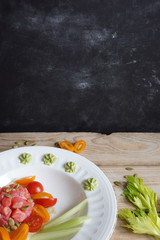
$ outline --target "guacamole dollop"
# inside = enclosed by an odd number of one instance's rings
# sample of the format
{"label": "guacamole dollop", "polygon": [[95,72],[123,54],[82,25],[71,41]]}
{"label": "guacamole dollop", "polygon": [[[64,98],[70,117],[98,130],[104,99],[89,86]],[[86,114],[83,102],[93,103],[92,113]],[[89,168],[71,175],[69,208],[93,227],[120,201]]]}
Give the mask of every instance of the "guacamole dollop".
{"label": "guacamole dollop", "polygon": [[84,190],[93,191],[98,187],[98,181],[94,178],[89,178],[83,182],[83,186]]}
{"label": "guacamole dollop", "polygon": [[65,165],[65,171],[71,173],[72,173],[76,172],[77,168],[77,165],[73,162],[67,162]]}
{"label": "guacamole dollop", "polygon": [[27,164],[31,162],[32,160],[32,155],[28,153],[24,153],[19,156],[20,162],[20,163],[25,164]]}
{"label": "guacamole dollop", "polygon": [[43,158],[43,161],[45,165],[52,165],[54,162],[55,164],[55,162],[57,159],[58,158],[54,155],[50,153],[46,154],[45,154]]}

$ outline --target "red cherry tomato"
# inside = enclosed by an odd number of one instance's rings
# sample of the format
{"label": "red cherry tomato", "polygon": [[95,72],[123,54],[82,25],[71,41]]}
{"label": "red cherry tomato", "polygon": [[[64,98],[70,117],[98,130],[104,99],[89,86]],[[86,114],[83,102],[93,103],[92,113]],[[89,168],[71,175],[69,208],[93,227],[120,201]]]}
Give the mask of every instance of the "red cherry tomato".
{"label": "red cherry tomato", "polygon": [[43,223],[43,219],[42,217],[38,215],[33,213],[34,214],[32,214],[24,220],[24,224],[25,222],[29,227],[29,232],[37,232],[41,227]]}
{"label": "red cherry tomato", "polygon": [[39,204],[46,208],[49,207],[54,206],[57,202],[57,198],[41,198],[33,200],[38,204]]}
{"label": "red cherry tomato", "polygon": [[34,181],[30,183],[27,185],[27,188],[30,194],[35,194],[41,192],[43,192],[44,189],[42,184],[41,183],[37,181]]}

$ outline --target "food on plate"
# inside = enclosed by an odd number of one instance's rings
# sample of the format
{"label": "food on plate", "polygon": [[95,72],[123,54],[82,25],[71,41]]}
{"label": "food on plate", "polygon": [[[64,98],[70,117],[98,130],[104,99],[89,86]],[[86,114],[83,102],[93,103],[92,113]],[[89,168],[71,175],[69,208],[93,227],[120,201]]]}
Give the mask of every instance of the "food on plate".
{"label": "food on plate", "polygon": [[88,201],[88,199],[85,199],[78,204],[68,211],[66,212],[62,215],[50,222],[42,227],[42,231],[46,229],[47,229],[54,227],[59,225],[57,224],[59,224],[66,221],[66,220],[71,218],[73,216],[78,212],[82,210],[86,205]]}
{"label": "food on plate", "polygon": [[25,240],[27,238],[29,230],[29,226],[27,224],[23,223],[13,232],[13,234],[11,236],[11,240]]}
{"label": "food on plate", "polygon": [[159,217],[156,209],[157,203],[157,195],[152,189],[147,187],[143,182],[143,179],[139,178],[136,176],[127,176],[127,184],[122,195],[123,196],[127,197],[130,202],[137,207],[135,210],[131,210],[127,208],[123,209],[118,212],[119,217],[127,222],[129,224],[123,226],[127,228],[132,229],[134,233],[143,234],[147,234],[152,235],[158,238],[160,238],[160,217]]}
{"label": "food on plate", "polygon": [[24,153],[19,156],[20,162],[20,163],[25,164],[27,164],[31,162],[32,160],[32,155],[28,153]]}
{"label": "food on plate", "polygon": [[35,203],[39,204],[45,207],[45,208],[54,206],[57,202],[57,198],[41,198],[33,200],[35,201]]}
{"label": "food on plate", "polygon": [[33,206],[34,206],[34,202],[30,202],[27,200],[31,199],[31,196],[26,187],[18,186],[16,186],[18,185],[13,183],[8,186],[5,186],[1,188],[0,193],[0,226],[5,226],[9,227],[10,226],[9,221],[12,221],[9,219],[13,219],[15,223],[20,223],[22,222],[31,214]]}
{"label": "food on plate", "polygon": [[39,204],[35,204],[33,208],[33,212],[36,216],[37,213],[41,218],[42,216],[43,222],[44,223],[45,223],[49,221],[50,217],[49,213],[46,209],[46,208]]}
{"label": "food on plate", "polygon": [[98,187],[98,181],[94,178],[89,178],[83,182],[83,186],[84,190],[93,191]]}
{"label": "food on plate", "polygon": [[40,182],[36,181],[34,181],[30,183],[27,185],[27,190],[28,190],[30,194],[34,194],[43,192],[44,190],[43,186]]}
{"label": "food on plate", "polygon": [[4,227],[0,227],[0,236],[2,240],[10,240],[10,236],[8,232]]}
{"label": "food on plate", "polygon": [[29,232],[33,233],[38,231],[42,226],[43,222],[43,218],[38,214],[37,213],[39,212],[35,212],[33,211],[30,216],[29,216],[24,220],[24,224],[25,223],[27,224],[29,228]]}
{"label": "food on plate", "polygon": [[43,197],[53,198],[53,197],[50,193],[44,192],[39,192],[35,194],[32,196],[32,199],[45,198]]}
{"label": "food on plate", "polygon": [[34,181],[36,177],[37,176],[30,176],[28,177],[22,178],[15,181],[17,184],[21,185],[25,185],[29,184],[29,183]]}
{"label": "food on plate", "polygon": [[72,173],[76,172],[77,168],[77,165],[73,162],[67,162],[65,165],[65,171],[71,173]]}
{"label": "food on plate", "polygon": [[[11,239],[15,240],[19,238],[15,237],[20,234],[21,238],[19,239],[24,239],[23,234],[24,236],[30,232],[37,232],[42,226],[42,224],[48,222],[50,218],[50,216],[46,208],[54,206],[57,202],[57,198],[53,198],[52,194],[42,191],[44,190],[43,185],[39,182],[35,181],[35,176],[31,176],[29,177],[21,178],[12,183],[7,186],[2,187],[0,190],[0,226],[11,232],[15,231],[12,235]],[[36,204],[40,197],[41,201],[41,204]],[[48,202],[48,196],[50,200]],[[0,231],[0,236],[2,235]]]}
{"label": "food on plate", "polygon": [[45,154],[43,158],[43,161],[45,165],[52,165],[57,159],[58,158],[54,155],[50,153],[46,154]]}
{"label": "food on plate", "polygon": [[30,176],[24,178],[18,179],[12,183],[7,186],[2,187],[0,190],[0,239],[5,240],[24,240],[28,239],[35,240],[45,239],[45,240],[61,238],[62,239],[67,236],[72,236],[80,230],[82,225],[86,220],[91,219],[87,216],[75,217],[75,214],[81,211],[85,207],[87,203],[87,198],[74,207],[62,215],[56,218],[57,219],[50,220],[50,213],[53,211],[48,211],[48,208],[55,206],[57,202],[57,198],[54,198],[51,194],[44,191],[43,185],[39,181],[35,181],[35,176]]}
{"label": "food on plate", "polygon": [[86,221],[90,219],[91,218],[87,216],[75,217],[77,218],[74,217],[76,213],[81,211],[86,205],[88,200],[86,199],[84,199],[84,200],[74,207],[59,217],[44,225],[36,235],[31,236],[31,240],[44,240],[42,239],[49,240],[53,240],[62,239],[67,237],[70,236],[70,237],[78,232],[81,228],[82,224]]}

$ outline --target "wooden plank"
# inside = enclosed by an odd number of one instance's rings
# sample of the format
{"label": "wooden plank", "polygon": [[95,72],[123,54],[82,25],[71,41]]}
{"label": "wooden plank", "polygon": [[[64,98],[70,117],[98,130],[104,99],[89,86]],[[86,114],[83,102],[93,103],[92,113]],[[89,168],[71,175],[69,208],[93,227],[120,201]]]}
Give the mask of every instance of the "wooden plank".
{"label": "wooden plank", "polygon": [[37,143],[38,145],[49,146],[54,146],[55,142],[59,141],[67,140],[73,143],[80,139],[84,139],[87,143],[87,147],[82,153],[83,157],[84,156],[96,164],[100,166],[111,165],[136,165],[151,165],[153,166],[160,165],[160,133],[114,133],[110,135],[101,134],[97,133],[88,133],[84,132],[80,133],[74,132],[76,133],[61,132],[63,133],[0,133],[0,151],[8,150],[13,146],[15,141],[21,141],[23,146],[24,141],[28,140],[32,143]]}
{"label": "wooden plank", "polygon": [[[125,182],[124,174],[125,175],[137,173],[140,177],[144,179],[144,183],[148,186],[152,187],[154,191],[158,193],[158,199],[160,199],[160,174],[159,176],[160,168],[160,133],[116,133],[109,135],[94,133],[69,133],[63,132],[61,133],[0,133],[0,151],[11,149],[15,142],[19,140],[22,144],[19,146],[24,146],[24,141],[30,141],[30,144],[36,143],[41,146],[54,146],[55,142],[59,141],[67,140],[73,143],[80,139],[84,139],[87,143],[87,147],[81,154],[99,166],[109,179],[111,182],[115,191],[117,201],[118,209],[126,207],[133,208],[133,207],[121,194],[124,189],[113,184],[114,181],[120,181]],[[118,217],[113,236],[112,234],[111,240],[135,240],[156,239],[150,236],[134,234],[129,230],[121,227],[122,222]],[[125,167],[133,166],[133,171],[126,171]],[[160,211],[160,204],[158,200],[158,211]]]}
{"label": "wooden plank", "polygon": [[[158,213],[160,210],[160,201],[159,203],[160,195],[160,166],[152,166],[154,167],[148,166],[135,166],[133,170],[129,171],[125,170],[125,167],[118,167],[115,166],[111,167],[100,167],[101,169],[109,179],[114,189],[117,201],[117,205],[118,209],[119,210],[126,207],[132,209],[134,209],[133,205],[129,203],[129,202],[125,197],[121,196],[121,195],[123,191],[123,187],[119,187],[114,184],[114,181],[119,181],[125,184],[126,180],[124,177],[126,175],[132,175],[136,173],[140,178],[144,179],[144,184],[145,182],[146,186],[150,187],[157,193],[158,199],[158,203],[157,207]],[[141,235],[133,233],[132,232],[131,230],[123,228],[122,225],[126,222],[124,222],[118,218],[117,219],[117,220],[113,235],[112,234],[111,240],[129,240],[127,239],[134,240],[151,240],[151,239],[155,240],[155,238],[151,236],[147,235]]]}

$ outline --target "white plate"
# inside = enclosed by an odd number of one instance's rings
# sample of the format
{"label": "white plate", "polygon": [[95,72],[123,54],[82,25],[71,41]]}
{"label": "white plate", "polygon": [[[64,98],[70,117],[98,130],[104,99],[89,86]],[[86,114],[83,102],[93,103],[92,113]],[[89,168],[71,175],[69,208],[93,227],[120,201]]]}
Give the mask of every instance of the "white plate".
{"label": "white plate", "polygon": [[[108,240],[111,236],[116,221],[117,207],[115,195],[111,184],[103,172],[94,164],[80,155],[69,151],[51,147],[35,146],[37,147],[24,147],[10,150],[0,153],[0,184],[3,186],[7,184],[15,178],[21,178],[27,176],[36,175],[36,180],[42,182],[43,185],[46,191],[50,192],[53,196],[58,198],[58,200],[55,208],[56,212],[54,216],[55,217],[60,215],[74,206],[84,199],[88,197],[88,206],[84,209],[84,213],[91,217],[91,220],[85,223],[82,228],[71,240]],[[92,192],[83,190],[83,181],[92,177],[96,178],[99,184],[98,188]],[[58,160],[53,165],[49,166],[44,165],[42,158],[46,153],[51,153],[57,156]],[[78,167],[76,173],[65,173],[64,164],[69,161],[75,162]],[[32,162],[26,165],[20,164],[19,155],[25,152],[32,154]]]}

